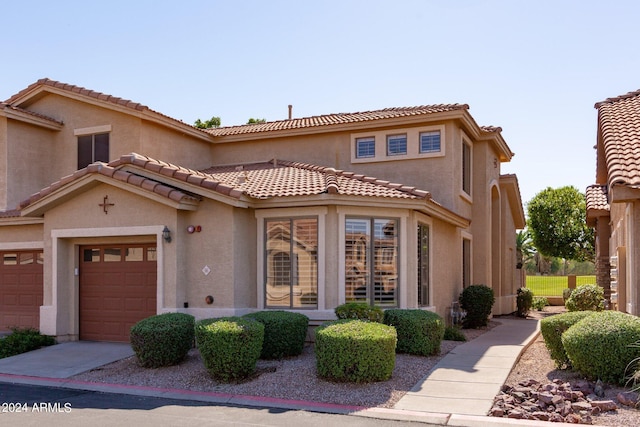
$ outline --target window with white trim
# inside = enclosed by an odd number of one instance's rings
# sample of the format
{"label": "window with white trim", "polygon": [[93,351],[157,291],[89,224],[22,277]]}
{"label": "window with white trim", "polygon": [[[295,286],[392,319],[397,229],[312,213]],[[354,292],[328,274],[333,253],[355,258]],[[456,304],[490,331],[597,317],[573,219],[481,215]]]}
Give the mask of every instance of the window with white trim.
{"label": "window with white trim", "polygon": [[433,153],[440,152],[441,148],[441,133],[438,129],[437,131],[420,132],[419,137],[419,153]]}
{"label": "window with white trim", "polygon": [[389,218],[347,217],[345,223],[345,302],[359,301],[374,305],[389,307],[398,307],[398,255],[399,245],[398,220]]}
{"label": "window with white trim", "polygon": [[264,265],[265,273],[265,308],[317,308],[318,301],[318,221],[317,217],[307,217],[304,218],[265,219],[265,261]]}
{"label": "window with white trim", "polygon": [[363,138],[356,138],[356,158],[371,158],[375,157],[375,137],[365,137]]}
{"label": "window with white trim", "polygon": [[387,135],[387,155],[391,156],[402,155],[407,155],[407,134],[398,134],[396,135]]}

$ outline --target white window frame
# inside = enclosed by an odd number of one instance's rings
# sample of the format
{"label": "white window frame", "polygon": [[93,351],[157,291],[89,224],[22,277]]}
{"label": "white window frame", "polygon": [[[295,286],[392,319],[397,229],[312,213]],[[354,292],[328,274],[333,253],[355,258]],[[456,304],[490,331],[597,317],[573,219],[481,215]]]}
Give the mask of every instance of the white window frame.
{"label": "white window frame", "polygon": [[294,218],[317,217],[318,221],[318,265],[317,288],[318,300],[316,309],[294,308],[283,310],[297,312],[308,315],[309,312],[313,312],[325,310],[325,280],[326,246],[325,242],[326,228],[326,216],[329,210],[325,207],[297,207],[293,208],[283,208],[259,210],[254,213],[257,220],[257,270],[256,279],[257,299],[257,306],[258,310],[269,310],[272,308],[266,308],[265,301],[265,292],[264,288],[265,280],[265,224],[266,220],[275,220],[285,218]]}
{"label": "white window frame", "polygon": [[[375,158],[376,154],[375,137],[371,136],[369,137],[361,137],[355,138],[355,154],[358,159],[366,159]],[[360,152],[360,145],[361,143],[365,143],[369,144],[370,143],[373,142],[373,153],[370,155],[361,155]]]}
{"label": "white window frame", "polygon": [[[357,133],[351,134],[351,163],[366,163],[392,161],[427,158],[444,157],[446,154],[446,142],[445,125],[433,125],[426,126],[367,132]],[[440,150],[431,152],[420,152],[420,134],[427,132],[436,132],[440,132]],[[387,147],[387,139],[389,136],[402,135],[406,135],[406,154],[389,154]],[[372,157],[358,157],[357,140],[366,138],[374,138],[375,144],[375,155]]]}
{"label": "white window frame", "polygon": [[347,217],[361,217],[374,218],[381,217],[392,218],[398,220],[399,233],[398,236],[398,288],[398,308],[407,308],[407,258],[408,250],[407,226],[409,215],[408,211],[401,211],[393,209],[380,209],[339,206],[337,210],[339,222],[338,231],[338,306],[346,302],[345,270],[346,266],[346,247],[345,249],[346,235],[345,226]]}
{"label": "white window frame", "polygon": [[[401,134],[390,134],[386,136],[386,148],[387,156],[392,156],[394,157],[407,155],[408,151],[408,139],[407,134],[399,133]],[[400,152],[391,152],[392,145],[395,146],[397,142],[402,142],[400,141],[404,140],[404,151]]]}

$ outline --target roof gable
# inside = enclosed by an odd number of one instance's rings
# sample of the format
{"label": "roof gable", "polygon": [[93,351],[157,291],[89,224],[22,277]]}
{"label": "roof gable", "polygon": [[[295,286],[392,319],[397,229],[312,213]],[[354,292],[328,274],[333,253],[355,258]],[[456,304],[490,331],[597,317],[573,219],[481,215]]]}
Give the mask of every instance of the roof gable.
{"label": "roof gable", "polygon": [[95,91],[78,86],[55,81],[47,78],[43,78],[25,88],[5,101],[4,104],[27,111],[31,104],[47,94],[52,93],[100,106],[106,108],[114,109],[127,114],[132,114],[169,127],[175,128],[204,140],[211,141],[211,137],[205,132],[191,125],[178,120],[151,109],[147,106],[130,100]]}

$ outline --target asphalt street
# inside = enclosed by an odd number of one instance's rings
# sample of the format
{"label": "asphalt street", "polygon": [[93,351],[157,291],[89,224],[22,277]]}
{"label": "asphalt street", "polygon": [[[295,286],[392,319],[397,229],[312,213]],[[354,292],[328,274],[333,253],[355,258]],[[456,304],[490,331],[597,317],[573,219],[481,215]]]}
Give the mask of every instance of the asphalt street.
{"label": "asphalt street", "polygon": [[415,426],[413,422],[381,420],[356,416],[328,414],[297,410],[216,405],[203,402],[96,392],[49,387],[0,383],[0,426],[60,426],[71,427],[90,426],[94,427],[131,425],[136,427],[183,426],[289,426],[319,427],[338,426],[354,427]]}

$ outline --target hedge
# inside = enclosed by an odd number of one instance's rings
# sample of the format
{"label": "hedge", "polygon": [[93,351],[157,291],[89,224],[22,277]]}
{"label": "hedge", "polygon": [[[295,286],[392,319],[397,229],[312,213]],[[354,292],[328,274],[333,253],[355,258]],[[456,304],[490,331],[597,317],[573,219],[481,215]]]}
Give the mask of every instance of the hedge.
{"label": "hedge", "polygon": [[195,320],[193,316],[182,313],[166,313],[149,317],[138,322],[130,328],[130,340],[132,348],[141,366],[151,368],[174,365],[180,363],[186,356],[194,343],[194,328]]}

